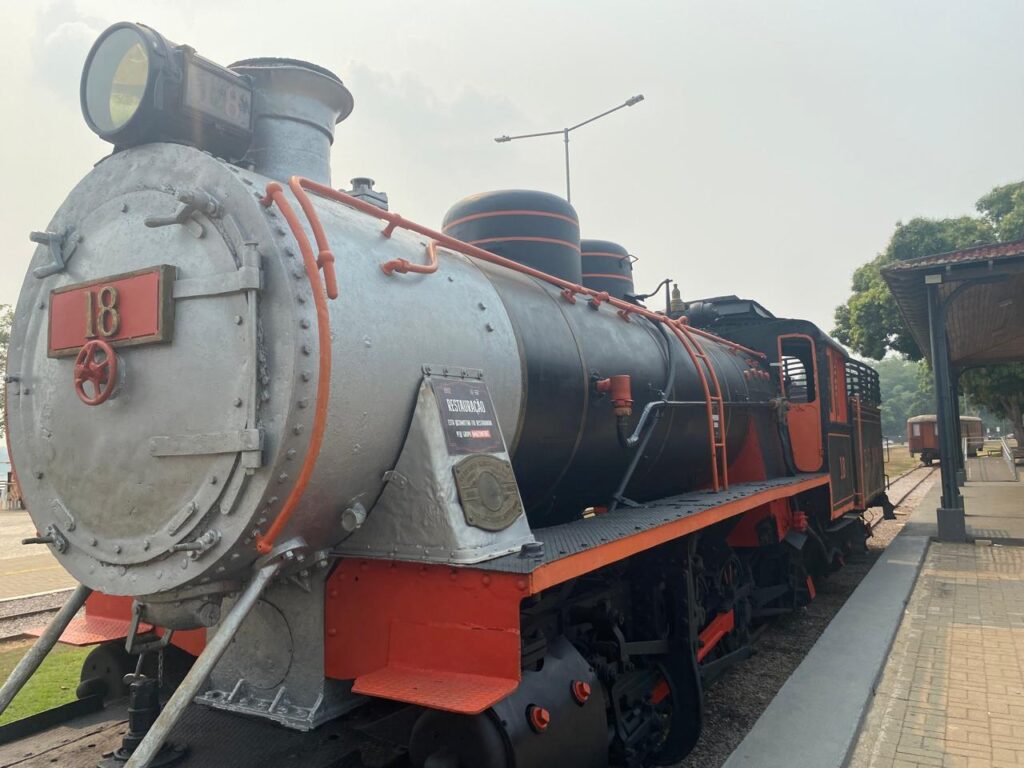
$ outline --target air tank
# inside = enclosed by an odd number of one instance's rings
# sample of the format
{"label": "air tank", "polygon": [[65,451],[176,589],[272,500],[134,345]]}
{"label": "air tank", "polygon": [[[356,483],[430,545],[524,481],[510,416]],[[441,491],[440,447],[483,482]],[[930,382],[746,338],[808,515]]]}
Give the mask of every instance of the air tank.
{"label": "air tank", "polygon": [[452,206],[444,217],[443,233],[530,267],[577,284],[581,283],[580,238],[579,222],[575,210],[565,199],[549,193],[531,190],[506,190],[481,193],[465,198]]}
{"label": "air tank", "polygon": [[635,292],[633,280],[632,259],[629,253],[623,246],[607,240],[583,239],[581,243],[581,261],[583,285],[594,290],[603,291],[614,297],[626,300]]}

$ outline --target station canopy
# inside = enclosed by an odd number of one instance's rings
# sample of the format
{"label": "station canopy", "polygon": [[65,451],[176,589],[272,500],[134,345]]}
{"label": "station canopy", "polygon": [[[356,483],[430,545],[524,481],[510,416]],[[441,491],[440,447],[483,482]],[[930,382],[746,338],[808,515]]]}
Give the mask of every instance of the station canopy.
{"label": "station canopy", "polygon": [[907,260],[883,268],[882,273],[914,338],[924,353],[931,358],[928,285],[938,283],[941,302],[946,308],[946,327],[950,365],[961,369],[988,364],[1024,361],[1024,239]]}

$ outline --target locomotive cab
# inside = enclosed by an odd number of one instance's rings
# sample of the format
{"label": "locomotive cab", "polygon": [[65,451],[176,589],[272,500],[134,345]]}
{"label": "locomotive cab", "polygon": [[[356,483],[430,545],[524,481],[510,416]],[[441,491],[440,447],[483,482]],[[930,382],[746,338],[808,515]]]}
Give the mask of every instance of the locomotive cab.
{"label": "locomotive cab", "polygon": [[777,372],[780,391],[787,403],[785,420],[794,467],[797,471],[810,472],[827,468],[831,481],[831,516],[837,518],[851,511],[880,505],[889,513],[885,489],[878,374],[871,367],[849,357],[841,346],[809,321],[777,318],[755,302],[728,296],[694,302],[702,309],[703,326],[723,336],[764,352]]}

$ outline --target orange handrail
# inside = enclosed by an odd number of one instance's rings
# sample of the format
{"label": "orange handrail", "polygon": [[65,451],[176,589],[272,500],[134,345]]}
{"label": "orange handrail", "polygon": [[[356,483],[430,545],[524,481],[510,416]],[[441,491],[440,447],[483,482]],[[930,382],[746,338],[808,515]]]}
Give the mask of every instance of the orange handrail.
{"label": "orange handrail", "polygon": [[[382,231],[383,236],[390,237],[396,228],[403,228],[432,239],[436,244],[471,257],[507,268],[547,282],[573,294],[581,294],[603,301],[627,313],[638,314],[656,322],[661,322],[671,325],[674,321],[666,316],[640,306],[612,297],[605,297],[605,293],[562,279],[495,254],[404,218],[395,212],[387,211],[346,193],[306,178],[293,177],[288,184],[309,218],[321,254],[330,253],[330,248],[307,192],[330,199],[387,222],[387,226]],[[715,341],[731,349],[765,359],[765,354],[707,332],[690,329],[695,333]]]}
{"label": "orange handrail", "polygon": [[[267,207],[276,203],[289,226],[299,246],[308,280],[311,286],[316,311],[319,354],[319,366],[315,408],[309,445],[297,478],[278,515],[265,533],[257,536],[256,549],[262,554],[270,553],[277,538],[291,517],[309,482],[321,449],[327,421],[328,399],[331,379],[332,351],[329,316],[324,285],[320,278],[319,268],[324,268],[325,280],[329,286],[334,282],[334,296],[337,297],[337,287],[334,281],[333,258],[319,260],[314,257],[312,248],[295,211],[285,196],[282,186],[276,182],[269,182],[261,204]],[[298,198],[315,232],[323,232],[309,201]],[[329,249],[321,248],[321,258],[325,251],[329,254]]]}
{"label": "orange handrail", "polygon": [[706,403],[706,415],[709,432],[711,454],[712,484],[715,491],[720,490],[717,462],[717,450],[715,446],[714,427],[714,418],[709,384],[700,362],[692,347],[689,339],[677,324],[671,324],[671,328],[688,354],[698,375],[698,378],[703,390]]}
{"label": "orange handrail", "polygon": [[[722,484],[726,490],[729,486],[728,471],[728,453],[726,439],[726,417],[720,383],[716,371],[699,340],[693,337],[694,329],[681,320],[677,324],[679,329],[689,340],[696,351],[696,356],[704,362],[711,379],[715,394],[713,398],[708,390],[705,382],[705,389],[708,399],[709,423],[713,468],[713,477],[715,481],[715,489],[718,490],[719,476]],[[712,400],[718,400],[719,422],[718,426],[721,442],[717,441],[715,437]],[[721,472],[718,471],[718,451],[720,447],[722,452],[722,463]],[[705,378],[704,372],[700,370],[701,377]]]}
{"label": "orange handrail", "polygon": [[399,258],[388,261],[381,265],[381,269],[385,274],[390,275],[395,272],[402,273],[406,273],[411,272],[423,274],[430,274],[436,272],[438,268],[438,259],[436,251],[436,242],[432,240],[427,244],[427,251],[429,260],[427,264],[421,265],[414,264],[403,258]]}
{"label": "orange handrail", "polygon": [[[315,261],[316,265],[324,271],[327,296],[332,300],[338,298],[338,290],[334,266],[335,258],[330,248],[324,229],[309,197],[303,191],[302,186],[305,179],[293,175],[289,181],[289,186],[299,203],[313,231],[319,251]],[[293,232],[298,240],[297,231],[293,226]]]}
{"label": "orange handrail", "polygon": [[[675,322],[668,324],[688,354],[695,368],[704,393],[706,404],[706,414],[709,433],[713,489],[718,492],[723,486],[728,487],[726,460],[723,460],[723,470],[721,479],[718,467],[718,443],[715,436],[715,428],[713,400],[717,399],[721,404],[720,388],[712,366],[707,366],[713,377],[713,381],[718,395],[713,397],[706,373],[700,359],[703,353],[695,351],[697,342],[688,335],[689,328],[682,323]],[[724,422],[724,409],[719,406],[719,419]],[[720,423],[719,428],[722,432],[724,441],[724,423]]]}

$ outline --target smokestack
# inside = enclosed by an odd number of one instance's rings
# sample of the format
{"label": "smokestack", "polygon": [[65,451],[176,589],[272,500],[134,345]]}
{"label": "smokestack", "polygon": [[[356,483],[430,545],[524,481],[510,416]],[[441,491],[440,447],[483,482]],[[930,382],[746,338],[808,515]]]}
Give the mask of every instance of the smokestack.
{"label": "smokestack", "polygon": [[230,65],[230,69],[251,79],[254,92],[254,135],[246,159],[252,162],[256,171],[266,176],[285,182],[292,176],[303,176],[324,184],[331,184],[330,151],[334,136],[334,126],[346,118],[353,109],[353,96],[337,76],[322,67],[299,60],[275,58],[258,58],[240,61]]}

